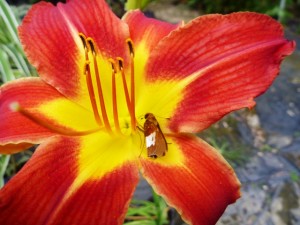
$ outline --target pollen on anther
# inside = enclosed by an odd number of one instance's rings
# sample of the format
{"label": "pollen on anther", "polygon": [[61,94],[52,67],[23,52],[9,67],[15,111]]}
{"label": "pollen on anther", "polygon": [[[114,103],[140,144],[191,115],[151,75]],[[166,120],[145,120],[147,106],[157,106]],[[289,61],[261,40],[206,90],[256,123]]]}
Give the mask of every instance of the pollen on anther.
{"label": "pollen on anther", "polygon": [[120,71],[122,71],[124,66],[123,67],[124,62],[123,64],[124,60],[120,57],[117,57],[118,65]]}
{"label": "pollen on anther", "polygon": [[114,60],[111,58],[110,58],[107,60],[111,63],[112,69],[113,72],[116,73],[118,72],[118,67],[117,69],[116,64],[115,60]]}
{"label": "pollen on anther", "polygon": [[135,55],[135,53],[133,43],[131,39],[129,37],[126,41],[127,45],[128,45],[131,56],[134,57]]}
{"label": "pollen on anther", "polygon": [[90,61],[86,61],[84,64],[83,74],[86,75],[87,75],[87,73],[89,69]]}
{"label": "pollen on anther", "polygon": [[87,41],[89,45],[89,47],[93,54],[96,55],[96,52],[94,40],[92,38],[88,37],[87,40]]}
{"label": "pollen on anther", "polygon": [[87,49],[86,38],[86,37],[83,33],[79,33],[79,36],[82,42],[85,49]]}

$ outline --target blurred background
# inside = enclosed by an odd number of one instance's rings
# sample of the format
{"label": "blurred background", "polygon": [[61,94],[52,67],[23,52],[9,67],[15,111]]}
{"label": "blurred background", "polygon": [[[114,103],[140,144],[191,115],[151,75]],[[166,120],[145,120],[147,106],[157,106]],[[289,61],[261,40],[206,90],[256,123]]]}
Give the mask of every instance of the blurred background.
{"label": "blurred background", "polygon": [[[283,62],[279,76],[269,90],[263,95],[256,99],[257,105],[251,110],[242,110],[232,113],[199,135],[221,152],[234,168],[242,184],[242,197],[233,205],[229,206],[225,213],[221,218],[217,225],[300,225],[300,34],[300,0],[247,0],[243,1],[227,0],[217,0],[213,1],[205,0],[141,0],[139,5],[135,5],[136,1],[129,0],[127,8],[140,8],[149,16],[173,23],[183,21],[187,22],[200,15],[211,13],[227,13],[239,11],[253,11],[267,14],[280,21],[284,26],[287,39],[297,40],[297,50]],[[0,0],[0,83],[4,83],[10,80],[25,76],[37,76],[36,72],[26,59],[18,39],[16,28],[31,5],[37,2],[36,0]],[[162,199],[154,193],[145,181],[141,180],[127,215],[125,225],[161,225],[165,224],[178,225],[184,224],[174,209],[168,207]],[[31,156],[34,149],[10,156],[0,155],[0,182],[1,186],[20,169]],[[116,14],[121,17],[125,11],[125,0],[109,0],[108,2]],[[52,1],[55,5],[58,1]]]}

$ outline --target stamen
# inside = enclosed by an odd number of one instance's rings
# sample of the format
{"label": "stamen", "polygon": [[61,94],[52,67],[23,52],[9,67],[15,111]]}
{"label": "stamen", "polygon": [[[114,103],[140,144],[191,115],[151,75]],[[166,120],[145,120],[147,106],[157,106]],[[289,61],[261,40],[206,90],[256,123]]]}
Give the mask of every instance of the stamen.
{"label": "stamen", "polygon": [[111,59],[109,61],[111,62],[112,68],[112,92],[113,110],[114,120],[115,128],[117,133],[121,134],[121,131],[119,121],[118,115],[117,102],[117,97],[116,80],[116,75],[117,71],[115,65],[115,61]]}
{"label": "stamen", "polygon": [[94,115],[94,117],[96,121],[99,126],[102,126],[102,122],[100,118],[95,97],[94,89],[93,87],[90,69],[90,63],[88,55],[88,51],[87,40],[86,36],[82,33],[79,33],[79,36],[83,44],[83,45],[85,52],[85,57],[86,61],[84,67],[84,75],[86,75],[86,81],[90,98],[91,103]]}
{"label": "stamen", "polygon": [[131,119],[132,118],[132,114],[131,103],[129,95],[128,87],[127,84],[124,70],[123,65],[123,59],[119,57],[117,57],[119,69],[121,72],[123,87],[126,100],[128,110],[130,114]]}
{"label": "stamen", "polygon": [[86,41],[86,37],[83,33],[79,33],[79,36],[83,44],[83,45],[85,52],[85,59],[88,60],[88,49]]}
{"label": "stamen", "polygon": [[91,75],[90,68],[90,62],[88,61],[86,61],[85,68],[85,73],[84,73],[86,76],[86,81],[90,98],[91,103],[95,119],[98,124],[98,125],[102,126],[102,121],[101,121],[97,106],[95,95],[95,93],[93,87]]}
{"label": "stamen", "polygon": [[83,131],[78,131],[70,130],[66,128],[60,127],[56,127],[46,121],[42,120],[42,119],[26,110],[19,105],[20,104],[16,102],[12,102],[10,105],[10,107],[12,111],[21,113],[21,114],[35,123],[55,133],[68,136],[81,136],[91,134],[99,131],[103,129],[105,127],[98,128],[93,130]]}
{"label": "stamen", "polygon": [[92,40],[89,36],[89,38],[87,38],[87,41],[89,45],[88,45],[90,49],[94,56],[95,54],[96,56],[96,51],[94,45],[93,38]]}
{"label": "stamen", "polygon": [[79,36],[83,44],[84,49],[87,49],[86,41],[86,37],[83,33],[79,33]]}
{"label": "stamen", "polygon": [[93,39],[91,38],[87,38],[87,41],[91,50],[93,54],[93,60],[94,68],[96,79],[97,86],[100,103],[101,110],[102,114],[103,121],[106,128],[109,133],[112,133],[111,127],[109,122],[105,106],[104,98],[103,93],[100,77],[100,76],[97,63],[97,55]]}
{"label": "stamen", "polygon": [[131,76],[130,81],[131,79],[131,109],[132,115],[131,122],[132,130],[135,131],[136,127],[135,109],[135,82],[134,65],[134,55],[135,57],[134,47],[131,39],[127,39],[126,41],[128,45],[130,53],[131,61],[131,73],[130,71]]}
{"label": "stamen", "polygon": [[135,53],[133,43],[131,39],[129,37],[126,41],[128,45],[130,53],[130,54],[133,58],[135,55]]}

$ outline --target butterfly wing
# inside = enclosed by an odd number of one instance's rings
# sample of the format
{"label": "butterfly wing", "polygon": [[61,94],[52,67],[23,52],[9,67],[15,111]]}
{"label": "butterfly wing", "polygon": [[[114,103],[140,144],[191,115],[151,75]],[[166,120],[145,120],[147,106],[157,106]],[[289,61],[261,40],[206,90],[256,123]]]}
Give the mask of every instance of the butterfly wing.
{"label": "butterfly wing", "polygon": [[165,155],[168,149],[167,143],[165,138],[156,120],[155,121],[151,120],[146,120],[145,124],[144,125],[144,131],[148,157],[155,158],[160,157]]}

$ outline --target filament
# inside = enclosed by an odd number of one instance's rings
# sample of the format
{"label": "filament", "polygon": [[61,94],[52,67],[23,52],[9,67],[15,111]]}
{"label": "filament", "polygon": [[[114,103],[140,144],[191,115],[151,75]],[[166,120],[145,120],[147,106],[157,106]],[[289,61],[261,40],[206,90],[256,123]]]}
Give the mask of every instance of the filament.
{"label": "filament", "polygon": [[118,115],[117,102],[117,96],[116,79],[116,75],[117,71],[115,66],[115,62],[111,59],[112,69],[112,92],[113,110],[114,120],[115,128],[117,133],[121,134],[121,131],[119,121]]}
{"label": "filament", "polygon": [[96,81],[98,92],[100,104],[101,111],[102,113],[102,117],[104,124],[106,128],[109,133],[112,133],[111,127],[109,122],[105,106],[104,98],[103,93],[100,77],[100,76],[97,63],[96,52],[93,42],[94,41],[90,38],[87,38],[88,43],[91,49],[93,57],[94,71],[95,71]]}
{"label": "filament", "polygon": [[131,39],[127,39],[126,41],[128,45],[130,53],[130,71],[131,77],[130,75],[131,89],[131,114],[130,112],[131,118],[131,126],[133,131],[135,131],[136,127],[135,109],[135,82],[134,65],[134,58],[135,54],[133,44]]}

